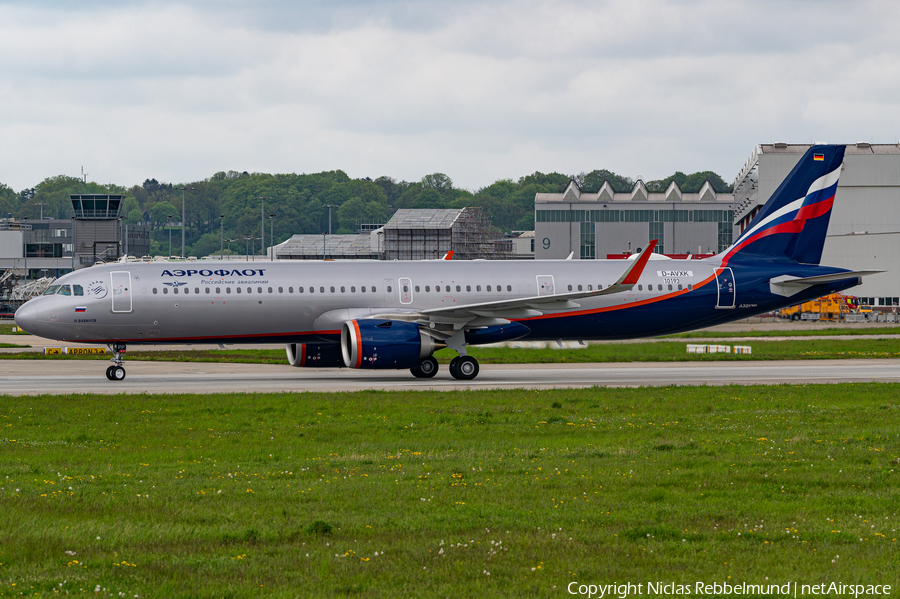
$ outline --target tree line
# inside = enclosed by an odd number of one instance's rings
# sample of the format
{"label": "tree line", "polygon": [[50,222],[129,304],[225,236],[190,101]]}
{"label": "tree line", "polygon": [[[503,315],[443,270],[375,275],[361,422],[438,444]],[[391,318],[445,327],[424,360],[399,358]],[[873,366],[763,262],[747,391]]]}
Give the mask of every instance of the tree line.
{"label": "tree line", "polygon": [[[483,206],[495,226],[505,232],[534,229],[534,198],[536,193],[560,193],[573,180],[587,193],[596,193],[607,180],[616,192],[629,192],[636,181],[602,169],[575,175],[536,172],[516,180],[502,179],[474,192],[455,187],[450,177],[441,173],[430,174],[415,182],[401,181],[388,177],[353,179],[340,170],[308,174],[276,174],[223,171],[203,180],[177,185],[150,179],[131,187],[112,184],[100,184],[64,175],[49,177],[34,187],[17,192],[0,182],[0,216],[35,219],[40,217],[69,218],[72,209],[69,193],[107,193],[124,195],[123,216],[125,224],[145,224],[151,226],[151,254],[166,254],[168,250],[166,228],[174,226],[180,228],[182,187],[186,187],[186,255],[202,256],[218,252],[220,247],[220,225],[224,217],[224,238],[239,241],[229,245],[242,254],[246,236],[259,237],[263,202],[265,206],[267,245],[271,245],[269,224],[274,225],[275,242],[280,243],[295,234],[320,234],[328,231],[330,204],[333,233],[354,233],[361,224],[384,224],[396,210],[403,208],[460,208],[468,206]],[[688,175],[678,172],[667,178],[644,183],[650,191],[664,191],[673,180],[687,193],[699,191],[704,181],[709,180],[717,192],[730,192],[731,188],[715,173],[706,171]]]}

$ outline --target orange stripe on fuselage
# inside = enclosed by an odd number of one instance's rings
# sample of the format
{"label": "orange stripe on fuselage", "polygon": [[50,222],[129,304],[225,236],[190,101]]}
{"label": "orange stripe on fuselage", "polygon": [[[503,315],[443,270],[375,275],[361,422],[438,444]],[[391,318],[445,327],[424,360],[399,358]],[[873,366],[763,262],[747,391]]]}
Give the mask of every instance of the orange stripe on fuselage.
{"label": "orange stripe on fuselage", "polygon": [[[645,300],[641,300],[630,303],[625,303],[613,306],[553,314],[548,314],[522,319],[512,319],[518,322],[545,319],[566,317],[600,313],[626,309],[652,304],[686,294],[692,291],[692,290],[685,289],[666,294],[658,297]],[[714,280],[716,275],[714,274],[692,287],[694,291]],[[716,269],[717,273],[722,269]]]}

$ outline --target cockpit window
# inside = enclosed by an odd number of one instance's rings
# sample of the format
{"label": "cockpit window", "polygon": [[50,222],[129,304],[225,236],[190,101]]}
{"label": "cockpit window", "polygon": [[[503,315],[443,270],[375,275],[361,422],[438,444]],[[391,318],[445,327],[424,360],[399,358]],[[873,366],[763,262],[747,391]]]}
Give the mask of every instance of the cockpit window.
{"label": "cockpit window", "polygon": [[57,294],[66,296],[70,296],[71,294],[71,290],[69,286],[67,285],[60,285]]}
{"label": "cockpit window", "polygon": [[60,286],[58,285],[51,285],[51,286],[47,288],[43,294],[44,295],[51,295],[55,294],[58,290]]}
{"label": "cockpit window", "polygon": [[76,296],[82,296],[84,295],[83,288],[81,285],[74,285],[72,286],[75,297]]}

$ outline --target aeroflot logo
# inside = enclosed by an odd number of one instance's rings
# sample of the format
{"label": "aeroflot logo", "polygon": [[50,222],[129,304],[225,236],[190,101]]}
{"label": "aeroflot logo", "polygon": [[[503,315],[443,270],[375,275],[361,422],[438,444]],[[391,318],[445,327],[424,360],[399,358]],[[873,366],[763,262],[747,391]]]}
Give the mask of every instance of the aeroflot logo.
{"label": "aeroflot logo", "polygon": [[189,277],[195,275],[207,277],[215,275],[224,277],[227,276],[247,277],[256,276],[264,276],[265,269],[251,269],[237,270],[239,269],[229,270],[225,269],[213,270],[206,269],[200,270],[184,270],[178,269],[176,270],[163,270],[161,276],[176,277]]}

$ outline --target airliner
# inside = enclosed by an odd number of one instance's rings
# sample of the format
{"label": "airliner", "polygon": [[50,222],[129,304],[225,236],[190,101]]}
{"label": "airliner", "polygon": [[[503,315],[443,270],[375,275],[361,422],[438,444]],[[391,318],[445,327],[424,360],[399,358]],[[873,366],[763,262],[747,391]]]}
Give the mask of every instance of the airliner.
{"label": "airliner", "polygon": [[844,154],[844,145],[820,145],[811,147],[732,246],[712,258],[673,261],[654,253],[654,239],[633,260],[435,261],[361,261],[189,262],[117,263],[94,266],[62,276],[39,297],[25,303],[16,313],[16,323],[29,333],[66,342],[107,344],[113,355],[106,377],[113,382],[125,379],[124,361],[127,345],[285,343],[288,364],[297,367],[375,369],[409,369],[415,377],[428,378],[439,373],[434,351],[447,347],[457,354],[447,367],[452,378],[471,381],[479,374],[479,362],[467,353],[467,347],[516,340],[592,340],[637,338],[689,331],[756,315],[854,287],[872,270],[855,271],[819,265]]}

